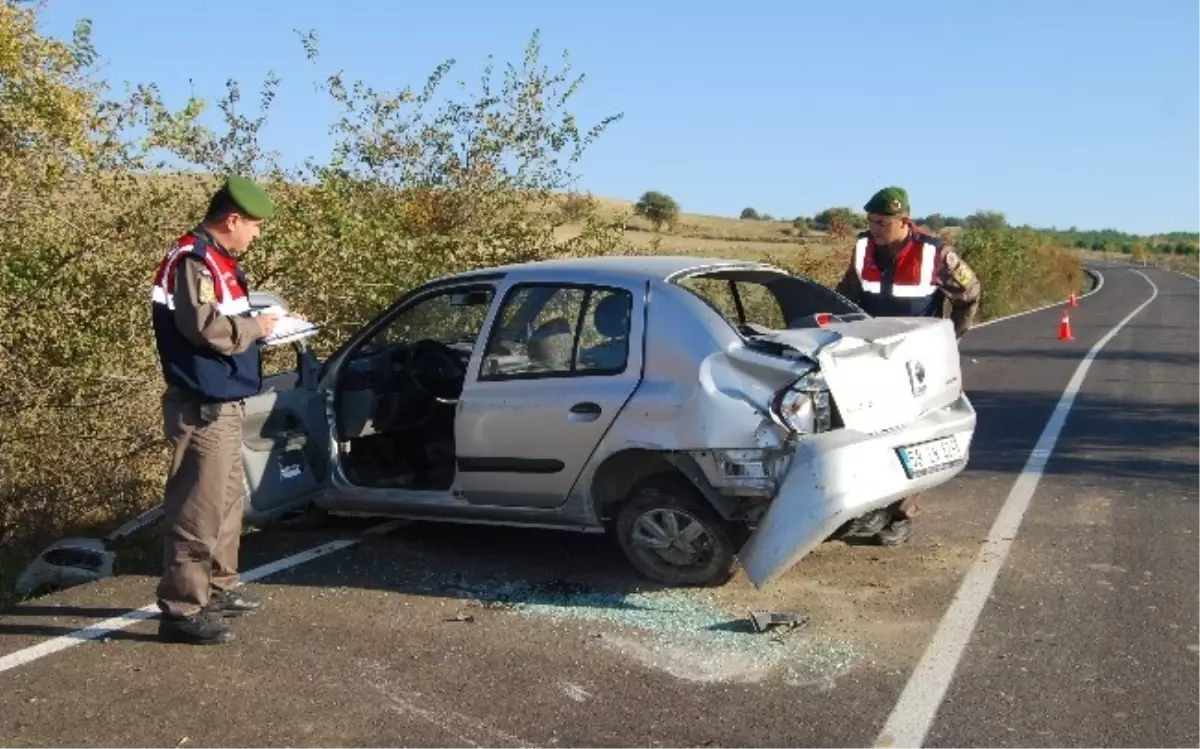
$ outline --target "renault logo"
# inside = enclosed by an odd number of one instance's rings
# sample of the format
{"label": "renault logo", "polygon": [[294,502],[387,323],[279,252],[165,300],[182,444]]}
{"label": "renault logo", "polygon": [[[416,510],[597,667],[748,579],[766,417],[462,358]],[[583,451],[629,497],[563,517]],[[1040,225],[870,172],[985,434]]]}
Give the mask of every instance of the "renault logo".
{"label": "renault logo", "polygon": [[924,368],[920,361],[916,360],[910,360],[907,364],[911,387],[914,397],[918,397],[924,394],[926,390],[926,373]]}

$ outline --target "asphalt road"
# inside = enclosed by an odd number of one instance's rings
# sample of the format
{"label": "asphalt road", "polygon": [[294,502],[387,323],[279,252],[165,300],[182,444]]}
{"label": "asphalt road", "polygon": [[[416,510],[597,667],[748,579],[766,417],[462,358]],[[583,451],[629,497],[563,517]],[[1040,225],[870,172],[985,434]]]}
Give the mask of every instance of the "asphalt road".
{"label": "asphalt road", "polygon": [[[885,725],[947,611],[953,611],[980,550],[1070,380],[1089,349],[1151,295],[1155,283],[1159,295],[1100,350],[1082,384],[981,613],[923,736],[928,746],[1196,746],[1198,737],[1198,408],[1197,282],[1168,272],[1100,266],[1105,286],[1070,312],[1075,341],[1056,340],[1061,306],[978,328],[962,343],[966,385],[980,416],[970,466],[959,478],[926,498],[913,541],[895,550],[827,543],[768,591],[755,591],[740,577],[716,592],[645,590],[607,539],[556,533],[417,524],[379,536],[360,536],[368,524],[350,521],[318,531],[267,531],[245,537],[245,569],[336,539],[362,537],[361,543],[253,582],[270,611],[236,623],[239,642],[219,649],[159,644],[151,620],[0,672],[0,741],[6,745],[386,745],[391,746],[638,745],[886,745]],[[128,574],[33,601],[0,617],[0,659],[153,601],[153,574]],[[746,610],[765,607],[809,617],[801,628],[754,635],[745,626]]]}

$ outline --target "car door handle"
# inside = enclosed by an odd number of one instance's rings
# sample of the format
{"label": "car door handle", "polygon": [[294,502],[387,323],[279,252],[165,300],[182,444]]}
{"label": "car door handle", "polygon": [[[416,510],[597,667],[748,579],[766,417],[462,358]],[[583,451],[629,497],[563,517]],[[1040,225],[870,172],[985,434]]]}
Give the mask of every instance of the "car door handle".
{"label": "car door handle", "polygon": [[601,407],[597,404],[593,402],[582,402],[574,405],[570,408],[570,414],[597,417],[601,414]]}

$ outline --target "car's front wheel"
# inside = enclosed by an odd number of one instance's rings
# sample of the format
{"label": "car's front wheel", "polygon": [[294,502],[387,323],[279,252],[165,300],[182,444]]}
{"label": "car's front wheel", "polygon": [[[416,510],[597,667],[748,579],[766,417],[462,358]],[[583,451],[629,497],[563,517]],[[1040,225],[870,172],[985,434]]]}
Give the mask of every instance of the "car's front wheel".
{"label": "car's front wheel", "polygon": [[733,575],[735,551],[733,529],[717,515],[687,480],[680,476],[658,476],[650,478],[634,487],[615,518],[615,532],[624,554],[641,573],[653,581],[669,585],[720,586]]}

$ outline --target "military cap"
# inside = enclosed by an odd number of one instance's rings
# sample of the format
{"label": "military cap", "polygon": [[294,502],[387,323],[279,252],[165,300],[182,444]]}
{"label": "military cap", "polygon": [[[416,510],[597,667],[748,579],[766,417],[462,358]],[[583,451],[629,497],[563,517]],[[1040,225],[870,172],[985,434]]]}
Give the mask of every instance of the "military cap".
{"label": "military cap", "polygon": [[890,186],[882,189],[875,193],[865,205],[864,210],[868,213],[880,215],[894,215],[907,214],[910,208],[908,195],[904,187]]}
{"label": "military cap", "polygon": [[223,188],[229,195],[235,205],[243,212],[256,219],[265,219],[271,217],[274,213],[274,206],[268,194],[259,186],[249,179],[235,175],[230,175],[227,179]]}

